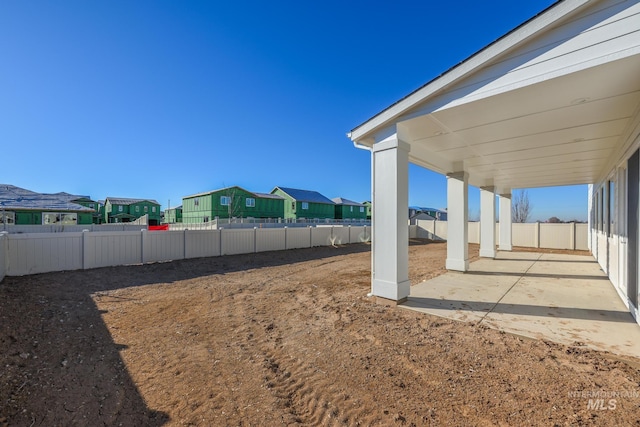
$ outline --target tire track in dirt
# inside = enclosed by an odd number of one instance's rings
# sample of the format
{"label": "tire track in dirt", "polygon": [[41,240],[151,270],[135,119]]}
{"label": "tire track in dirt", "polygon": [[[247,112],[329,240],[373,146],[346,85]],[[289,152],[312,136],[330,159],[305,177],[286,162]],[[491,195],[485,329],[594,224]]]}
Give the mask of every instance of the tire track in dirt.
{"label": "tire track in dirt", "polygon": [[[340,317],[334,311],[335,297],[322,291],[322,285],[305,283],[305,278],[315,274],[313,270],[336,262],[324,260],[319,262],[309,263],[286,275],[275,275],[245,289],[251,295],[238,303],[234,310],[239,319],[252,317],[252,325],[261,325],[261,328],[254,328],[247,336],[247,348],[258,348],[262,359],[263,387],[273,395],[284,414],[282,421],[286,423],[320,425],[371,424],[375,419],[371,414],[363,409],[358,401],[350,396],[348,392],[330,372],[323,371],[318,365],[319,353],[308,345],[310,331],[305,331],[308,325],[314,328],[330,328]],[[290,299],[289,321],[284,328],[279,325],[273,313],[261,311],[253,302],[267,298]],[[309,318],[316,311],[318,305],[325,314],[324,318]],[[264,288],[267,284],[276,282],[277,286]]]}

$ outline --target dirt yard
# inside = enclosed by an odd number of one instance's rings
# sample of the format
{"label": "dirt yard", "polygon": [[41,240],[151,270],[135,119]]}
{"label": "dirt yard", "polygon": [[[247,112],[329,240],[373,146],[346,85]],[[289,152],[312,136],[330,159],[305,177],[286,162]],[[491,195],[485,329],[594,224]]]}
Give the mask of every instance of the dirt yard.
{"label": "dirt yard", "polygon": [[[0,426],[118,425],[122,426],[199,425],[205,426],[352,425],[408,426],[439,425],[513,426],[518,425],[640,425],[640,360],[624,361],[605,353],[520,338],[476,325],[451,321],[376,304],[366,297],[370,286],[370,246],[361,244],[335,248],[331,247],[181,261],[176,262],[6,278],[0,286]],[[444,272],[446,244],[414,241],[410,249],[410,278],[414,284]],[[470,252],[475,258],[478,248],[472,245]]]}

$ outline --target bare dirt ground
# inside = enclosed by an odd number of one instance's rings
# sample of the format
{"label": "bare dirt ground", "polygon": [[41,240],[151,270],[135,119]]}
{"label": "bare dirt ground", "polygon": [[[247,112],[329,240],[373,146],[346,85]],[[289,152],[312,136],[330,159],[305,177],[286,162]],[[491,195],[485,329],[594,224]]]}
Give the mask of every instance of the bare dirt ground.
{"label": "bare dirt ground", "polygon": [[[466,425],[640,425],[640,361],[623,361],[609,354],[540,341],[527,340],[468,323],[460,323],[374,303],[366,296],[370,286],[370,247],[362,244],[142,265],[7,278],[0,285],[0,426],[120,425],[124,426],[197,425],[243,426],[256,425]],[[414,241],[410,249],[410,278],[414,284],[444,272],[446,244]],[[470,253],[477,257],[477,246],[472,245]]]}

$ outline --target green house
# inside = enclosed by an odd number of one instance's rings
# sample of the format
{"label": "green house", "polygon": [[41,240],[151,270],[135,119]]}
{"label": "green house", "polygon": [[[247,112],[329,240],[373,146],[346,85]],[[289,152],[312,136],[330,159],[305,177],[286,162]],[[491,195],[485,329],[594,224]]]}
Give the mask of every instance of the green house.
{"label": "green house", "polygon": [[164,214],[163,223],[172,224],[179,223],[183,223],[183,209],[181,205],[177,207],[165,209]]}
{"label": "green house", "polygon": [[199,223],[212,221],[216,218],[284,218],[284,199],[278,195],[250,192],[238,186],[234,186],[192,195],[183,198],[182,209],[182,217],[183,223]]}
{"label": "green house", "polygon": [[47,225],[58,224],[63,225],[92,224],[96,209],[82,204],[90,205],[91,199],[86,196],[77,196],[66,193],[45,194],[35,192],[11,185],[5,184],[0,184],[0,222],[3,226],[10,225]]}
{"label": "green house", "polygon": [[338,197],[331,200],[335,203],[335,218],[345,220],[367,220],[366,214],[367,216],[366,208],[364,204],[343,198]]}
{"label": "green house", "polygon": [[318,192],[314,191],[296,189],[285,187],[275,187],[270,193],[283,197],[285,199],[284,208],[284,215],[286,219],[335,219],[335,206],[334,202]]}
{"label": "green house", "polygon": [[371,220],[372,218],[372,202],[370,201],[365,201],[361,203],[365,206],[366,212],[366,218],[367,220]]}
{"label": "green house", "polygon": [[159,225],[161,218],[160,205],[156,200],[149,199],[114,198],[109,196],[105,201],[104,206],[104,221],[110,223],[131,222],[145,215],[148,215],[148,225]]}

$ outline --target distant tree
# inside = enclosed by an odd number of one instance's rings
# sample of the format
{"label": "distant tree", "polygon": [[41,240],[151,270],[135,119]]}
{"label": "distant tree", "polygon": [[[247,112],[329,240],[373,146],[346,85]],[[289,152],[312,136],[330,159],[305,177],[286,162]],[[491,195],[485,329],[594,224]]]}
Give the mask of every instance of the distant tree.
{"label": "distant tree", "polygon": [[547,223],[562,223],[562,221],[558,218],[554,216],[547,220]]}
{"label": "distant tree", "polygon": [[526,190],[522,190],[512,196],[512,222],[517,223],[525,223],[529,217],[533,208],[533,206],[530,202],[528,194]]}

